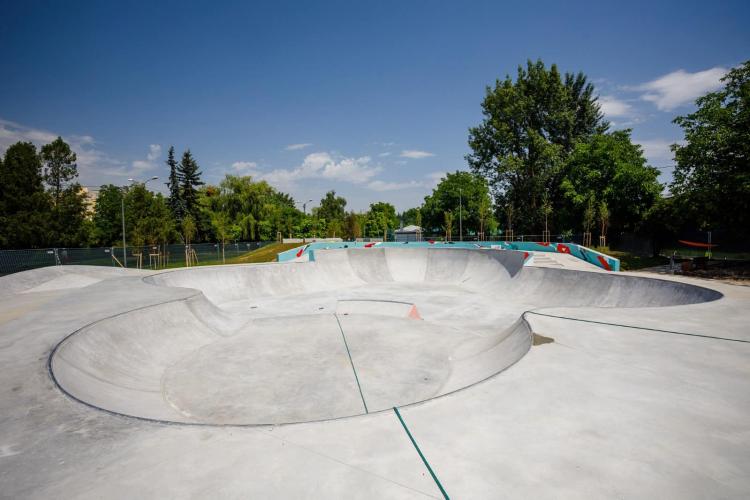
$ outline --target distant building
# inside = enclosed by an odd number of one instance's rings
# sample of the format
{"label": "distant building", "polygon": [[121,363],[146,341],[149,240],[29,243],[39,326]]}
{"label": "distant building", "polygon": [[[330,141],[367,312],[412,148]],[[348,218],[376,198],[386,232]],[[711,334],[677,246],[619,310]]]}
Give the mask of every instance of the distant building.
{"label": "distant building", "polygon": [[89,190],[87,187],[81,187],[79,193],[83,195],[85,198],[84,202],[85,206],[86,218],[91,219],[95,212],[96,203],[98,196],[98,191]]}
{"label": "distant building", "polygon": [[410,225],[397,230],[394,233],[396,242],[417,241],[422,241],[422,228],[418,226],[414,225]]}

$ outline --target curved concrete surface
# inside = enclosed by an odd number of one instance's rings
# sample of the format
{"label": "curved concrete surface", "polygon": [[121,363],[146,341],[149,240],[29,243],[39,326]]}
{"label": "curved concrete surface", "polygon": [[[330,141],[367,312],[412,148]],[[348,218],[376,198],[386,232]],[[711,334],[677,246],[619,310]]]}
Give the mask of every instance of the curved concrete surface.
{"label": "curved concrete surface", "polygon": [[[162,272],[61,265],[0,278],[0,499],[197,498],[319,498],[364,499],[451,498],[613,498],[746,499],[750,488],[750,287],[651,273],[572,273],[557,269],[514,268],[513,262],[485,254],[374,254],[321,253],[322,262],[218,267]],[[286,425],[254,426],[185,425],[125,417],[84,405],[63,393],[50,377],[50,354],[69,345],[67,384],[77,384],[77,396],[143,415],[170,411],[183,422],[232,421],[257,422],[260,414],[283,422],[353,413],[358,416]],[[530,329],[535,342],[515,365],[474,384],[508,362],[512,338],[526,341]],[[456,391],[390,411],[376,411],[396,401],[413,401],[462,386]]]}
{"label": "curved concrete surface", "polygon": [[92,406],[125,415],[168,422],[223,425],[250,425],[307,422],[360,415],[412,404],[448,394],[491,377],[517,362],[531,346],[531,333],[522,313],[539,307],[592,306],[612,308],[676,306],[717,300],[720,292],[682,283],[609,274],[524,267],[521,252],[422,248],[318,251],[316,262],[254,266],[229,266],[164,272],[144,279],[155,286],[188,288],[199,291],[184,299],[126,312],[98,322],[71,335],[57,347],[49,365],[59,386],[73,397]]}

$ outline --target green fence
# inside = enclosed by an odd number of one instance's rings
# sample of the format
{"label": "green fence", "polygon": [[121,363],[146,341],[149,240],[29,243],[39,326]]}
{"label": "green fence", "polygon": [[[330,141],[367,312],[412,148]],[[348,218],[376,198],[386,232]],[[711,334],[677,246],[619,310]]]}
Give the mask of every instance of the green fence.
{"label": "green fence", "polygon": [[64,248],[31,249],[15,250],[0,250],[0,276],[41,267],[59,265],[89,265],[151,269],[159,269],[185,266],[188,259],[192,265],[214,265],[233,262],[244,254],[262,247],[270,242],[229,242],[224,245],[217,243],[200,243],[187,246],[183,244],[155,245],[139,247],[127,247],[126,252],[120,247]]}

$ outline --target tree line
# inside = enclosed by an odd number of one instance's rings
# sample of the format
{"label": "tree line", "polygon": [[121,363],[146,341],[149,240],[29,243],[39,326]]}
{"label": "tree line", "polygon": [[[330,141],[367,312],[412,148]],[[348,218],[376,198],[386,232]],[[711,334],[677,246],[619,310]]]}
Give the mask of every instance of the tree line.
{"label": "tree line", "polygon": [[463,191],[463,227],[468,234],[501,237],[511,229],[517,234],[539,234],[550,228],[557,234],[627,232],[664,240],[692,231],[724,231],[726,242],[746,242],[750,231],[750,60],[731,70],[723,79],[723,89],[698,98],[696,112],[673,119],[683,130],[685,143],[672,145],[675,163],[671,182],[664,186],[658,181],[659,170],[649,165],[640,146],[632,142],[630,129],[611,130],[601,111],[594,87],[582,73],[562,75],[554,64],[548,69],[541,60],[519,66],[515,80],[509,76],[487,88],[482,104],[483,122],[469,130],[470,153],[466,157],[472,175],[461,171],[448,175],[420,207],[405,212],[406,219],[434,233],[455,234],[459,215],[459,192]]}
{"label": "tree line", "polygon": [[150,192],[144,183],[100,186],[95,206],[90,206],[77,177],[76,155],[60,137],[38,150],[30,141],[11,145],[0,160],[0,248],[24,248],[120,245],[122,237],[122,206],[125,210],[125,234],[129,245],[208,241],[273,240],[280,237],[384,238],[400,226],[414,224],[423,228],[426,234],[457,238],[503,239],[509,232],[540,235],[546,229],[556,234],[630,232],[649,236],[676,235],[689,230],[726,230],[736,241],[750,237],[750,60],[731,70],[723,79],[723,88],[697,99],[697,111],[673,120],[684,130],[685,142],[671,146],[676,160],[672,180],[667,187],[659,182],[659,170],[649,165],[640,146],[632,142],[630,130],[611,130],[601,111],[594,87],[583,74],[560,73],[556,66],[530,61],[512,79],[509,75],[488,88],[481,104],[483,121],[469,130],[468,170],[448,173],[419,206],[398,214],[393,204],[373,202],[365,212],[347,211],[347,200],[330,190],[309,213],[301,209],[291,196],[249,176],[228,175],[217,185],[204,184],[199,164],[189,149],[178,160],[171,146],[165,161],[168,195]]}
{"label": "tree line", "polygon": [[257,181],[249,176],[227,175],[217,186],[204,183],[200,166],[190,150],[186,150],[178,161],[173,147],[169,148],[166,161],[168,196],[152,192],[144,182],[133,182],[123,186],[108,184],[96,188],[96,202],[92,205],[83,186],[77,181],[78,173],[76,155],[59,136],[55,141],[42,147],[40,151],[31,142],[21,142],[11,145],[0,160],[0,248],[84,247],[89,246],[121,246],[123,237],[123,215],[126,245],[135,246],[181,243],[275,240],[279,237],[384,237],[398,227],[399,222],[394,205],[382,202],[373,203],[366,212],[346,211],[346,199],[329,190],[309,214],[301,210],[290,195],[279,191],[264,181]]}

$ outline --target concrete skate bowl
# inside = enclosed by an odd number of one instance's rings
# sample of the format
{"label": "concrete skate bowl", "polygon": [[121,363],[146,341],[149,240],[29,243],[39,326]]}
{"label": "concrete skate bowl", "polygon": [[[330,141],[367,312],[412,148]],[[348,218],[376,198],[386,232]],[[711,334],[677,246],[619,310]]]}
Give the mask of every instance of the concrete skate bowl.
{"label": "concrete skate bowl", "polygon": [[320,251],[314,262],[279,264],[205,267],[166,272],[143,278],[150,285],[194,289],[190,297],[126,312],[92,324],[68,336],[53,350],[49,364],[53,379],[66,394],[90,406],[122,415],[165,422],[206,425],[257,425],[308,422],[362,415],[432,399],[473,385],[498,374],[520,360],[531,347],[532,333],[522,314],[531,309],[556,306],[659,307],[707,302],[722,297],[718,292],[681,283],[603,273],[524,267],[521,252],[490,250],[381,248]]}

